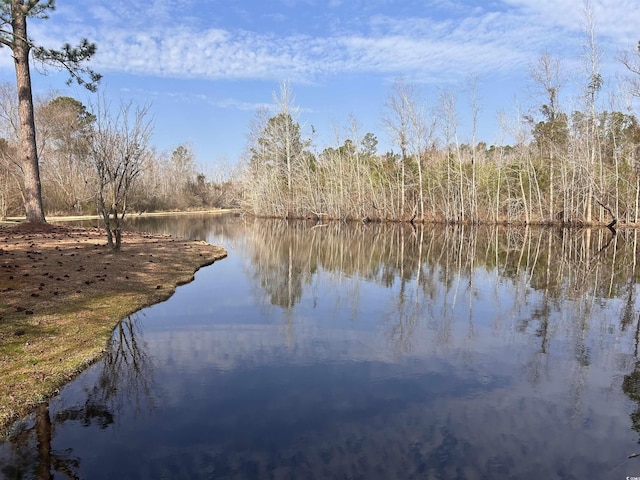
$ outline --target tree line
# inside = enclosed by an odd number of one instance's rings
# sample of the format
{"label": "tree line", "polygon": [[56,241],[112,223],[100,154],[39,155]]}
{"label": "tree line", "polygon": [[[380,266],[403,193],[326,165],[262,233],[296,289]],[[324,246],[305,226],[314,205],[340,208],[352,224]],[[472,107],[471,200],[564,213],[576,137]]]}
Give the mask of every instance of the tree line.
{"label": "tree line", "polygon": [[640,123],[635,115],[618,111],[602,111],[593,116],[577,111],[570,113],[548,111],[544,118],[523,117],[520,121],[519,141],[515,145],[489,146],[483,142],[473,144],[457,142],[455,122],[443,125],[447,142],[436,138],[433,126],[414,116],[413,107],[401,104],[407,100],[393,98],[396,118],[391,120],[399,149],[380,154],[376,151],[377,137],[371,133],[346,139],[341,145],[314,152],[311,142],[301,137],[299,124],[289,114],[281,113],[268,119],[251,151],[245,168],[243,206],[250,213],[266,217],[462,223],[585,224],[619,221],[637,224],[640,205]]}
{"label": "tree line", "polygon": [[[35,98],[34,112],[43,202],[47,214],[105,214],[111,207],[110,216],[120,215],[123,208],[136,211],[173,210],[229,206],[233,205],[232,184],[221,175],[209,177],[197,164],[194,152],[189,144],[178,145],[172,152],[158,152],[151,144],[152,126],[147,108],[124,102],[114,107],[104,100],[88,107],[76,99],[51,93],[43,98]],[[15,87],[10,84],[0,85],[0,217],[19,215],[23,212],[25,175],[18,157],[20,139]]]}
{"label": "tree line", "polygon": [[55,0],[2,0],[0,4],[0,47],[8,48],[14,61],[16,85],[0,85],[0,219],[23,211],[28,222],[45,224],[45,213],[99,213],[106,227],[108,244],[117,251],[120,247],[123,222],[128,209],[188,208],[194,206],[215,206],[222,203],[230,184],[221,181],[216,185],[208,181],[204,173],[196,172],[192,151],[185,146],[179,146],[168,161],[163,160],[151,147],[152,126],[148,116],[148,108],[122,102],[114,111],[102,96],[90,110],[74,98],[52,95],[43,99],[34,99],[31,82],[30,64],[33,60],[69,73],[68,83],[75,82],[95,93],[101,76],[85,64],[96,53],[96,45],[83,38],[77,46],[66,44],[58,49],[45,48],[32,40],[27,31],[28,19],[46,19],[55,8]]}
{"label": "tree line", "polygon": [[[16,71],[16,87],[0,84],[0,218],[24,211],[29,222],[44,222],[44,213],[100,213],[106,224],[109,242],[117,246],[126,209],[149,210],[241,206],[246,212],[257,216],[375,221],[550,224],[637,223],[640,206],[640,126],[637,117],[619,101],[603,109],[604,85],[593,17],[587,9],[582,59],[583,72],[573,75],[574,83],[581,84],[571,99],[571,109],[563,106],[568,76],[558,59],[545,52],[530,67],[531,84],[539,95],[536,109],[501,122],[503,135],[514,139],[511,145],[489,145],[477,139],[479,104],[476,81],[470,82],[471,135],[462,142],[456,94],[443,90],[435,101],[427,104],[417,86],[400,79],[391,87],[382,121],[393,149],[378,153],[376,134],[360,132],[355,119],[339,142],[320,148],[311,136],[305,137],[290,86],[284,82],[276,99],[278,111],[273,115],[261,110],[251,126],[242,175],[212,179],[196,167],[189,145],[180,145],[171,154],[159,153],[150,145],[152,130],[147,108],[123,103],[113,111],[102,98],[88,108],[73,98],[53,95],[32,99],[28,55],[68,71],[71,79],[93,91],[101,77],[83,64],[95,53],[96,47],[85,39],[76,47],[48,50],[32,43],[26,32],[26,17],[43,18],[54,6],[54,1],[0,1],[0,17],[10,29],[0,31],[0,44],[12,49]],[[640,46],[619,59],[631,76],[626,85],[629,99],[640,97]]]}
{"label": "tree line", "polygon": [[583,84],[568,101],[573,108],[563,109],[564,90],[569,79],[559,59],[545,52],[530,65],[531,86],[537,93],[537,107],[512,119],[501,118],[502,135],[514,139],[511,145],[489,145],[477,140],[479,103],[475,80],[470,82],[471,139],[460,142],[460,126],[456,95],[449,91],[440,92],[433,104],[426,103],[417,86],[400,79],[393,84],[386,103],[382,122],[393,148],[386,152],[377,152],[376,134],[360,132],[354,119],[339,143],[321,148],[314,143],[313,134],[305,139],[290,85],[284,82],[275,98],[277,113],[272,116],[260,111],[250,129],[243,179],[243,207],[248,213],[270,217],[385,221],[588,225],[600,222],[612,226],[617,222],[638,223],[640,207],[640,122],[627,106],[640,95],[640,48],[619,58],[632,75],[618,90],[627,93],[603,109],[604,84],[592,18],[587,15],[583,71],[574,81],[582,78]]}

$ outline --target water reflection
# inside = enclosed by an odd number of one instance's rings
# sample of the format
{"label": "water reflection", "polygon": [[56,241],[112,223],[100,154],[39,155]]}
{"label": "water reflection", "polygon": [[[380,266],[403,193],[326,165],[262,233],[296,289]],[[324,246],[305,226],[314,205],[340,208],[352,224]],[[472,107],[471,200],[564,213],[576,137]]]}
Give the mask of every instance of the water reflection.
{"label": "water reflection", "polygon": [[416,324],[425,320],[438,325],[439,344],[451,342],[452,321],[461,317],[456,311],[465,310],[468,336],[472,337],[474,330],[474,303],[481,295],[483,301],[493,298],[496,308],[518,319],[516,327],[521,333],[531,332],[538,340],[539,354],[547,354],[553,335],[565,329],[572,330],[573,352],[581,364],[589,364],[590,355],[585,335],[594,316],[599,318],[607,299],[624,300],[619,327],[624,330],[633,322],[637,311],[635,303],[637,279],[636,264],[637,230],[627,230],[614,237],[608,230],[503,229],[499,228],[471,229],[464,227],[433,228],[398,225],[354,225],[334,224],[315,227],[298,223],[293,225],[278,221],[253,221],[243,239],[251,259],[251,276],[255,290],[263,292],[270,304],[289,310],[302,300],[304,288],[313,291],[318,271],[329,272],[345,291],[353,309],[360,305],[359,292],[363,280],[382,285],[393,292],[395,300],[387,313],[388,337],[400,352],[410,352]]}
{"label": "water reflection", "polygon": [[53,448],[52,440],[56,435],[56,431],[71,422],[87,427],[95,427],[102,430],[112,427],[123,410],[133,408],[136,413],[153,408],[155,402],[153,365],[148,355],[144,341],[141,336],[138,316],[132,315],[120,322],[109,341],[104,356],[92,370],[95,375],[88,384],[82,385],[75,394],[68,397],[65,406],[54,400],[52,405],[45,403],[39,405],[34,414],[15,426],[16,432],[12,437],[13,450],[8,458],[0,457],[0,472],[8,479],[35,478],[39,480],[58,478],[58,474],[71,479],[81,478],[78,474],[82,459],[74,454],[74,448]]}
{"label": "water reflection", "polygon": [[[636,362],[633,371],[624,376],[622,387],[623,390],[626,395],[637,404],[636,408],[631,414],[632,429],[640,434],[640,362]],[[640,438],[637,442],[640,443]]]}
{"label": "water reflection", "polygon": [[[181,287],[169,301],[146,310],[137,330],[124,325],[113,334],[115,345],[99,370],[89,372],[62,392],[58,405],[49,407],[51,458],[61,453],[80,478],[573,478],[622,478],[640,473],[640,463],[626,457],[637,449],[640,420],[640,311],[636,301],[638,239],[636,230],[590,230],[449,226],[426,226],[291,222],[202,216],[135,220],[135,228],[205,240],[227,247],[229,258],[199,272],[194,283]],[[14,458],[31,455],[31,473],[38,464],[37,434],[27,429],[31,447],[12,447]]]}

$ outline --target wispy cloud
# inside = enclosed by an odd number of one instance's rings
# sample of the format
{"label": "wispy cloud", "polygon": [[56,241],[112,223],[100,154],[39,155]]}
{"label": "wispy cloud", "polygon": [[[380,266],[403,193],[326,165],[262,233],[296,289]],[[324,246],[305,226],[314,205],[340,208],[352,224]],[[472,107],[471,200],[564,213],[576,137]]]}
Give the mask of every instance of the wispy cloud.
{"label": "wispy cloud", "polygon": [[137,96],[150,99],[150,101],[162,99],[170,99],[181,105],[207,105],[222,109],[246,111],[247,112],[255,112],[262,109],[270,111],[276,108],[275,103],[241,101],[230,97],[221,98],[203,93],[192,93],[183,91],[171,90],[161,90],[138,88],[133,89],[129,88],[122,91],[130,96]]}
{"label": "wispy cloud", "polygon": [[636,0],[593,0],[589,1],[569,0],[504,0],[505,4],[517,9],[519,15],[546,27],[550,30],[560,28],[573,32],[579,32],[583,30],[585,15],[587,9],[591,11],[597,27],[598,33],[606,37],[607,43],[612,43],[618,46],[622,46],[634,43],[640,38],[637,28],[638,22],[640,22],[640,11]]}
{"label": "wispy cloud", "polygon": [[[343,74],[407,74],[419,79],[445,79],[453,75],[486,74],[521,69],[543,49],[567,48],[567,42],[579,34],[585,5],[575,0],[503,0],[492,8],[471,7],[465,15],[458,9],[456,18],[400,17],[378,14],[367,18],[350,31],[323,35],[279,34],[276,30],[266,33],[237,28],[203,28],[202,23],[183,16],[176,27],[176,12],[193,4],[190,0],[175,1],[155,0],[151,9],[152,18],[136,14],[137,3],[115,0],[107,5],[94,5],[88,11],[91,22],[74,22],[78,11],[67,11],[66,18],[71,22],[37,27],[35,31],[49,42],[74,34],[75,38],[89,37],[100,46],[93,65],[102,72],[124,72],[137,75],[178,78],[279,80],[285,78],[306,82]],[[636,25],[640,24],[640,9],[634,8],[634,0],[600,0],[592,3],[599,30],[607,39],[606,47],[619,50],[631,40]],[[275,12],[272,16],[280,24],[283,17]],[[334,1],[336,12],[345,7]],[[286,2],[291,8],[300,2]]]}
{"label": "wispy cloud", "polygon": [[[262,109],[273,111],[267,94],[280,80],[291,80],[313,113],[311,121],[320,126],[329,114],[336,119],[353,111],[369,121],[378,115],[379,102],[390,79],[403,76],[412,82],[430,83],[425,90],[436,91],[432,86],[455,89],[473,75],[486,85],[487,116],[492,114],[525,89],[529,67],[544,50],[561,59],[563,70],[577,72],[575,84],[580,83],[580,60],[585,4],[582,0],[250,0],[235,3],[227,0],[150,0],[143,2],[119,0],[61,0],[50,19],[28,23],[32,37],[52,48],[67,42],[74,44],[85,37],[97,43],[98,51],[90,66],[104,75],[103,87],[115,86],[116,93],[153,103],[158,112],[158,124],[166,121],[161,138],[166,142],[177,137],[201,135],[201,143],[216,143],[202,150],[213,151],[228,143],[238,143],[250,112]],[[640,11],[635,0],[591,0],[603,60],[613,71],[617,52],[634,47],[639,39]],[[0,76],[14,80],[13,62],[7,50],[0,50]]]}

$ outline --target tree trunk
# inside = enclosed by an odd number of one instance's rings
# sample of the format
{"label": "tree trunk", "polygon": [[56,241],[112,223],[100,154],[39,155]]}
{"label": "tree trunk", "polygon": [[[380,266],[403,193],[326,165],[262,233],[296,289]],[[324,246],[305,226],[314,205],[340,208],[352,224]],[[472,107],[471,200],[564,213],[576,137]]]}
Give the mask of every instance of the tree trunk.
{"label": "tree trunk", "polygon": [[19,155],[22,167],[24,178],[25,202],[24,203],[27,222],[45,223],[37,151],[33,103],[30,71],[29,66],[29,56],[30,48],[27,42],[27,32],[26,15],[21,10],[20,2],[14,2],[12,6],[14,10],[12,23],[14,38],[13,56],[15,63],[16,76],[18,95],[18,109],[20,124],[20,132]]}
{"label": "tree trunk", "polygon": [[549,164],[549,222],[552,223],[555,221],[555,215],[554,204],[555,200],[554,195],[554,155],[553,150],[550,155]]}
{"label": "tree trunk", "polygon": [[39,480],[49,480],[54,478],[51,473],[52,459],[51,451],[52,431],[52,425],[49,412],[49,407],[48,403],[43,403],[38,406],[36,410],[36,423],[35,427],[36,431],[38,456],[38,464],[36,468],[36,478]]}

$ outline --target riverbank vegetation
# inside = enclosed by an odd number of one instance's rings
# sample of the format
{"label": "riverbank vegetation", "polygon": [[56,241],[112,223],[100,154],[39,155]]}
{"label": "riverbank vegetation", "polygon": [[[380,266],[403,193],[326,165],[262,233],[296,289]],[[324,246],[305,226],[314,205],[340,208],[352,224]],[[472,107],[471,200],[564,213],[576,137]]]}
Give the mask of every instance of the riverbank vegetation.
{"label": "riverbank vegetation", "polygon": [[[383,124],[395,148],[379,153],[377,134],[360,132],[355,118],[333,146],[318,147],[313,137],[305,135],[289,87],[285,83],[278,98],[279,113],[259,112],[250,130],[247,155],[239,165],[209,171],[198,165],[189,144],[179,145],[171,152],[159,152],[150,147],[138,161],[136,177],[128,192],[127,209],[133,212],[241,207],[249,214],[266,217],[463,223],[582,224],[620,222],[637,223],[640,206],[640,124],[635,114],[621,110],[565,111],[559,107],[558,64],[546,55],[539,60],[543,74],[541,89],[549,94],[537,113],[522,114],[512,119],[502,118],[504,136],[515,138],[514,144],[489,145],[482,141],[460,142],[457,100],[452,92],[441,93],[437,105],[429,109],[417,86],[398,79],[390,91]],[[86,106],[71,97],[50,96],[36,101],[44,204],[47,215],[72,215],[95,214],[100,183],[90,156],[97,118]],[[5,85],[0,88],[0,218],[22,215],[23,204],[21,172],[13,158],[19,136],[10,128],[16,124],[13,86]]]}
{"label": "riverbank vegetation", "polygon": [[[377,137],[372,133],[361,134],[354,120],[340,143],[318,151],[312,139],[303,137],[289,86],[284,84],[278,97],[279,113],[273,117],[258,116],[249,141],[243,199],[245,209],[255,215],[268,217],[462,223],[564,224],[637,223],[640,204],[640,124],[636,115],[620,110],[598,110],[596,99],[603,83],[600,75],[593,72],[581,98],[583,108],[567,112],[559,106],[562,77],[558,61],[544,54],[531,74],[539,90],[546,95],[537,113],[521,114],[512,119],[502,118],[504,136],[516,140],[512,145],[491,145],[475,140],[477,125],[473,124],[470,142],[461,143],[455,94],[442,92],[434,108],[428,109],[416,86],[399,79],[393,86],[386,104],[385,128],[395,148],[382,154],[377,151]],[[478,101],[472,97],[472,119],[477,117]]]}
{"label": "riverbank vegetation", "polygon": [[[613,80],[602,75],[602,56],[597,43],[597,33],[592,11],[585,9],[582,54],[571,71],[558,58],[544,52],[529,65],[530,84],[525,88],[534,100],[529,110],[518,106],[514,115],[498,115],[501,142],[490,145],[478,138],[478,118],[483,100],[478,96],[478,79],[470,79],[463,90],[467,107],[462,116],[458,94],[450,90],[434,90],[427,101],[417,85],[400,78],[391,87],[381,120],[391,150],[377,152],[378,138],[374,133],[361,132],[355,119],[337,135],[334,145],[318,147],[314,128],[306,135],[302,133],[299,110],[294,103],[291,88],[285,82],[275,99],[278,109],[274,116],[259,113],[249,135],[244,184],[244,208],[255,215],[288,218],[347,219],[369,221],[439,222],[468,224],[491,223],[587,225],[596,223],[613,225],[617,222],[637,223],[640,204],[640,124],[632,106],[640,96],[640,47],[619,57],[629,77]],[[460,118],[464,116],[467,124],[463,134]]]}

